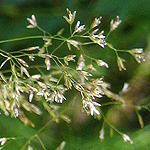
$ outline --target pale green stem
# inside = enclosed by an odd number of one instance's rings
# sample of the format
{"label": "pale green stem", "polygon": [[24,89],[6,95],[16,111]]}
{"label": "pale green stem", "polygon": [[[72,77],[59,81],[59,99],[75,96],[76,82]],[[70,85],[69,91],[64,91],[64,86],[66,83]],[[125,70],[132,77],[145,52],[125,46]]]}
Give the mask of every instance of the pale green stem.
{"label": "pale green stem", "polygon": [[110,30],[107,35],[105,39],[106,41],[107,39],[111,33],[113,31]]}
{"label": "pale green stem", "polygon": [[43,149],[43,150],[47,150],[46,149],[43,142],[42,141],[36,133],[36,136],[40,143]]}
{"label": "pale green stem", "polygon": [[13,39],[6,40],[0,41],[0,44],[5,43],[18,41],[32,39],[40,39],[44,37],[42,36],[28,36],[30,37],[25,37]]}
{"label": "pale green stem", "polygon": [[66,41],[63,41],[58,47],[53,50],[51,54],[52,54],[62,46]]}
{"label": "pale green stem", "polygon": [[115,131],[119,134],[122,135],[124,134],[120,131],[108,121],[102,111],[101,109],[100,112],[105,122],[106,123]]}
{"label": "pale green stem", "polygon": [[73,36],[72,33],[72,25],[70,23],[70,32],[71,38]]}
{"label": "pale green stem", "polygon": [[44,126],[39,129],[37,133],[30,137],[27,141],[23,146],[21,149],[22,150],[24,150],[26,147],[30,142],[30,141],[36,137],[37,137],[37,135],[47,127],[53,120],[52,118],[51,120],[47,122]]}

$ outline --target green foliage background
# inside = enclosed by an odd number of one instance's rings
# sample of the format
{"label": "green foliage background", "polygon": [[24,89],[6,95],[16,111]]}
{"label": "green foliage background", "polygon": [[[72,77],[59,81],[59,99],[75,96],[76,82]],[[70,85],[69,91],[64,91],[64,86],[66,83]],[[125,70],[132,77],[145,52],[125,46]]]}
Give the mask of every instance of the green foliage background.
{"label": "green foliage background", "polygon": [[[66,8],[68,8],[72,11],[77,10],[77,17],[81,22],[87,26],[89,26],[95,17],[103,16],[101,27],[108,34],[110,20],[115,19],[116,15],[120,16],[122,22],[118,29],[111,34],[109,40],[114,46],[120,49],[129,49],[139,47],[147,48],[150,29],[150,1],[148,0],[80,0],[11,0],[0,0],[0,40],[23,37],[33,35],[40,35],[41,33],[36,30],[30,30],[26,28],[29,23],[25,20],[33,14],[36,16],[38,24],[44,29],[55,35],[60,28],[65,28],[64,34],[69,35],[68,25],[61,16],[66,15]],[[69,98],[66,103],[61,105],[62,110],[66,105],[67,107],[66,113],[72,118],[72,122],[69,125],[62,121],[58,124],[53,122],[40,133],[40,136],[45,145],[48,150],[56,149],[59,144],[63,141],[66,141],[66,145],[65,150],[109,150],[114,149],[118,150],[135,149],[148,149],[150,144],[149,139],[150,126],[148,125],[150,116],[146,111],[142,112],[146,126],[141,130],[137,120],[138,119],[129,120],[127,115],[124,119],[125,126],[118,121],[114,122],[122,131],[126,131],[134,141],[134,144],[124,143],[121,137],[116,132],[112,138],[109,137],[109,127],[104,141],[100,143],[98,136],[101,125],[101,121],[97,121],[90,117],[86,117],[86,115],[80,111],[81,107],[78,97],[72,102],[73,97],[71,94],[67,94]],[[50,116],[43,110],[43,116],[38,116],[31,114],[27,114],[35,124],[35,128],[28,126],[24,126],[22,122],[17,119],[13,119],[2,114],[0,116],[0,137],[17,137],[17,139],[7,144],[4,149],[9,150],[19,150],[29,138],[33,135],[44,125],[50,120]],[[121,89],[125,81],[128,82],[139,73],[139,66],[132,57],[126,54],[122,56],[128,61],[125,64],[127,68],[127,71],[119,72],[118,67],[117,69],[115,54],[110,50],[105,49],[105,50],[89,46],[87,53],[92,56],[95,57],[105,58],[105,60],[110,66],[109,70],[103,69],[99,71],[99,76],[104,75],[107,82],[111,83],[112,90],[118,93]],[[27,40],[11,43],[1,44],[0,48],[9,51],[20,49],[37,45],[41,46],[43,41],[37,40]],[[31,144],[35,150],[41,150],[42,148],[37,140],[33,140]],[[63,49],[59,53],[63,55],[65,53]],[[144,94],[144,90],[140,92]],[[115,117],[115,113],[111,117]],[[107,100],[105,97],[103,101]],[[150,88],[147,87],[148,91]]]}

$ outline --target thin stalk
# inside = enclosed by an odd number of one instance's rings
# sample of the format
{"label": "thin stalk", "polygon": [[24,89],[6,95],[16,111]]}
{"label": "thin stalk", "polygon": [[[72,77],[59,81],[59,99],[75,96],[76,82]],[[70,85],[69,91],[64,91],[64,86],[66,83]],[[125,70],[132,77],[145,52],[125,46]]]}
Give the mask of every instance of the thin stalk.
{"label": "thin stalk", "polygon": [[43,149],[43,150],[47,150],[46,149],[43,142],[42,141],[36,133],[36,136],[40,143]]}
{"label": "thin stalk", "polygon": [[0,41],[0,44],[5,43],[18,41],[32,39],[40,39],[44,37],[45,36],[28,36],[30,37],[25,37],[13,39],[5,40]]}
{"label": "thin stalk", "polygon": [[42,131],[48,126],[49,126],[49,124],[54,120],[52,119],[49,121],[42,127],[37,131],[37,133],[30,137],[27,141],[23,146],[21,149],[22,150],[24,150],[26,147],[30,142],[30,141],[36,137],[37,137],[38,134]]}

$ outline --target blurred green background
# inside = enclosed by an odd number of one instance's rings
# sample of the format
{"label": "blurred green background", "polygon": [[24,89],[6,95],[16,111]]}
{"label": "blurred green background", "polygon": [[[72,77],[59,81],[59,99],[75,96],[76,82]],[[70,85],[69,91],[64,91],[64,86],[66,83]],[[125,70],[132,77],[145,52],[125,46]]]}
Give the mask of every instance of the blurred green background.
{"label": "blurred green background", "polygon": [[[118,29],[111,34],[108,40],[110,42],[117,48],[122,49],[130,49],[138,47],[144,48],[145,52],[149,55],[149,48],[147,48],[149,44],[150,24],[150,0],[71,0],[0,0],[0,40],[16,38],[34,35],[42,35],[40,31],[27,29],[28,22],[25,20],[33,14],[36,16],[39,26],[48,31],[52,34],[56,34],[61,28],[65,29],[64,35],[69,36],[68,24],[65,21],[62,16],[66,15],[66,8],[68,8],[72,11],[77,11],[76,21],[79,20],[88,27],[90,27],[91,23],[95,17],[103,16],[102,20],[101,29],[105,31],[106,35],[109,31],[109,24],[111,19],[115,19],[118,14],[122,22]],[[134,142],[133,146],[123,141],[121,136],[116,133],[115,132],[113,137],[109,137],[109,127],[106,127],[105,139],[102,143],[98,138],[102,123],[81,112],[81,101],[77,98],[73,99],[74,96],[68,93],[69,98],[65,104],[61,104],[61,108],[67,108],[66,113],[73,120],[69,125],[62,121],[58,124],[53,122],[45,129],[39,135],[47,150],[51,150],[56,149],[59,144],[63,141],[66,141],[65,150],[110,150],[114,149],[119,150],[124,150],[128,149],[132,150],[136,149],[137,150],[141,149],[145,150],[149,149],[150,129],[149,122],[150,114],[146,111],[141,111],[145,125],[143,129],[140,128],[136,115],[132,112],[123,114],[117,107],[103,107],[103,110],[113,123],[116,126],[122,131],[128,133]],[[117,93],[122,89],[124,82],[131,82],[135,79],[137,84],[140,78],[146,81],[144,83],[140,80],[143,84],[139,93],[134,95],[135,97],[142,96],[141,100],[148,97],[149,97],[150,86],[149,85],[150,79],[149,58],[146,63],[141,66],[129,55],[125,54],[121,56],[126,60],[125,64],[127,71],[120,72],[117,67],[115,54],[110,50],[106,48],[104,50],[98,47],[89,46],[86,51],[88,55],[90,55],[96,58],[102,58],[108,63],[110,67],[108,70],[104,69],[100,70],[98,76],[105,76],[105,81],[111,83],[111,90]],[[3,148],[6,150],[19,150],[29,138],[33,135],[44,125],[51,119],[47,112],[43,110],[43,116],[38,116],[31,114],[27,114],[35,124],[35,128],[28,126],[24,126],[20,120],[4,116],[2,113],[0,116],[0,137],[17,137],[17,140],[11,141]],[[1,44],[0,48],[7,51],[11,51],[33,46],[37,45],[42,46],[42,40],[26,40],[12,43]],[[39,141],[35,140],[31,141],[32,149],[42,150]],[[104,97],[102,100],[103,102],[108,101],[108,99]],[[138,89],[138,83],[135,87]],[[142,73],[146,71],[146,75]],[[136,101],[134,98],[134,102],[136,105]]]}

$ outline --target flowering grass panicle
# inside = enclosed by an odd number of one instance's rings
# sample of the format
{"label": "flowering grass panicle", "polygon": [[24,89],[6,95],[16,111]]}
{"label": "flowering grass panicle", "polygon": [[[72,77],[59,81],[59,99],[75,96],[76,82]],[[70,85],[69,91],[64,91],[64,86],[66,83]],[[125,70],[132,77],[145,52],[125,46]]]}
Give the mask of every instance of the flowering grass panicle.
{"label": "flowering grass panicle", "polygon": [[[86,26],[81,24],[80,20],[75,24],[74,24],[76,17],[76,11],[72,12],[67,8],[68,17],[64,16],[65,21],[70,25],[70,37],[67,38],[63,36],[63,28],[56,35],[52,35],[48,32],[39,27],[34,15],[26,19],[30,24],[27,28],[40,30],[43,34],[43,36],[35,36],[32,38],[40,38],[44,42],[43,46],[34,46],[27,48],[10,52],[0,49],[0,56],[4,61],[0,65],[0,108],[4,113],[7,116],[18,118],[26,125],[28,124],[33,127],[35,126],[30,119],[25,115],[25,111],[34,113],[38,115],[42,115],[42,111],[36,104],[37,101],[41,103],[43,107],[49,114],[55,122],[59,122],[59,119],[63,119],[70,123],[70,118],[59,111],[59,107],[57,103],[61,104],[65,101],[69,100],[65,93],[75,89],[80,94],[81,98],[82,106],[80,106],[85,112],[93,117],[102,118],[109,125],[102,112],[102,108],[101,97],[106,96],[112,100],[116,101],[121,105],[125,105],[125,102],[122,97],[118,94],[111,92],[109,84],[104,81],[104,77],[96,77],[94,72],[97,72],[97,66],[109,68],[109,64],[99,58],[94,58],[86,54],[86,48],[90,45],[99,45],[99,48],[105,49],[106,46],[115,52],[117,60],[118,67],[120,71],[126,70],[124,64],[125,60],[120,57],[120,53],[129,53],[135,58],[138,63],[145,60],[144,57],[143,49],[139,48],[128,50],[121,50],[114,48],[112,44],[107,42],[107,39],[111,32],[113,32],[122,23],[118,15],[115,21],[112,20],[110,24],[110,31],[106,37],[100,27],[102,17],[95,18],[88,30]],[[61,56],[56,55],[55,52],[60,50],[67,43],[69,54]],[[128,141],[132,144],[133,142],[127,135],[117,131],[123,137],[124,141]],[[4,145],[8,138],[1,138],[0,141],[2,147]],[[100,139],[104,140],[104,127],[100,132]],[[55,47],[56,48],[51,47],[54,41],[62,42]],[[13,41],[26,39],[30,39],[32,37],[27,37],[23,38],[15,39]],[[59,149],[63,149],[66,142],[62,142]],[[41,62],[38,66],[34,64],[34,60]],[[9,70],[5,70],[5,66],[6,64]],[[28,149],[32,149],[30,145],[28,145]],[[77,53],[71,50],[77,50]],[[32,71],[33,68],[36,71]]]}

